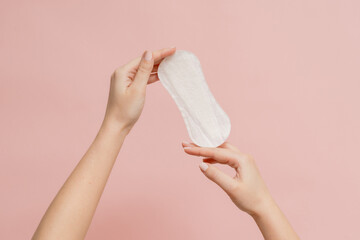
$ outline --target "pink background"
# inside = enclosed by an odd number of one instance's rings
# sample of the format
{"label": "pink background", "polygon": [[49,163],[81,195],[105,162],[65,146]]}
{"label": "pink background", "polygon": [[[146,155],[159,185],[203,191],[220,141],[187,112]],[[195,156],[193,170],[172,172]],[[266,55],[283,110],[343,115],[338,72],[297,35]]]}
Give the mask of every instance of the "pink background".
{"label": "pink background", "polygon": [[[53,197],[92,141],[101,123],[106,105],[110,75],[116,67],[141,54],[144,50],[175,46],[195,53],[201,60],[207,81],[215,96],[232,121],[232,130],[229,141],[238,146],[241,150],[254,156],[273,195],[299,234],[304,239],[358,239],[360,211],[360,163],[359,159],[360,139],[360,2],[356,0],[238,1],[183,1],[19,1],[1,0],[0,5],[0,189],[0,239],[29,239]],[[161,84],[157,83],[148,88],[147,101],[143,114],[124,144],[86,239],[260,239],[261,235],[252,219],[237,209],[223,192],[214,184],[208,181],[198,169],[199,160],[183,153],[180,143],[188,138],[184,123],[176,106]]]}

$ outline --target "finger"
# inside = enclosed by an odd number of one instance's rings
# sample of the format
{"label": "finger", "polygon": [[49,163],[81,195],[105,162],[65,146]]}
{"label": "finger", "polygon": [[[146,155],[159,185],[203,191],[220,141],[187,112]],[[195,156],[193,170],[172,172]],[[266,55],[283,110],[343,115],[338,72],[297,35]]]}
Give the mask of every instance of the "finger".
{"label": "finger", "polygon": [[219,163],[226,164],[234,168],[238,168],[239,166],[239,162],[237,158],[236,154],[229,150],[220,148],[214,148],[196,147],[192,147],[188,146],[190,147],[184,147],[184,151],[189,154],[191,155],[204,157],[209,158],[211,158],[215,160]]}
{"label": "finger", "polygon": [[229,192],[236,187],[236,182],[233,178],[221,171],[219,169],[212,165],[207,164],[202,162],[199,166],[202,172],[203,172],[205,176],[222,188],[225,192]]}
{"label": "finger", "polygon": [[152,70],[147,84],[150,84],[155,82],[159,80],[159,78],[157,72],[159,65],[155,65],[157,66],[154,66]]}
{"label": "finger", "polygon": [[223,144],[218,147],[223,148],[231,150],[238,152],[239,152],[239,149],[233,145],[228,142],[224,142]]}
{"label": "finger", "polygon": [[[175,53],[176,49],[177,48],[174,47],[170,48],[166,48],[158,50],[152,52],[154,61],[154,65],[158,65],[164,58],[171,55]],[[139,64],[141,60],[141,57],[138,57],[132,60],[128,63],[123,66],[125,70],[126,69],[128,71],[131,69],[138,68]]]}
{"label": "finger", "polygon": [[[233,145],[227,142],[224,142],[223,144],[218,147],[218,148],[222,148],[231,150],[239,152],[238,148],[237,148]],[[183,147],[190,146],[199,146],[193,143],[190,143],[186,141],[183,142]]]}
{"label": "finger", "polygon": [[134,88],[143,88],[146,86],[150,76],[152,70],[154,65],[154,61],[153,59],[152,52],[150,51],[145,51],[145,52],[142,57],[137,71],[136,73],[131,87]]}
{"label": "finger", "polygon": [[[242,161],[244,161],[252,157],[248,155],[241,152],[240,151],[238,148],[228,142],[224,142],[223,144],[218,147],[219,148],[225,149],[229,150],[233,152],[233,155],[239,162],[241,166]],[[184,141],[183,143],[183,147],[198,147],[198,145]],[[217,161],[217,163],[226,164],[228,164],[225,162],[221,162]],[[214,161],[209,161],[209,163],[214,163]],[[212,159],[208,157],[204,159]]]}
{"label": "finger", "polygon": [[169,56],[175,53],[176,49],[175,47],[170,47],[172,48],[166,48],[158,50],[153,52],[154,58],[154,60],[155,64],[159,64],[164,58]]}
{"label": "finger", "polygon": [[191,143],[187,141],[183,141],[182,144],[183,147],[195,147],[198,146],[193,143]]}
{"label": "finger", "polygon": [[253,158],[249,155],[242,152],[236,147],[228,142],[224,142],[221,146],[218,146],[225,149],[227,149],[234,152],[235,153],[240,164],[240,165],[245,161]]}

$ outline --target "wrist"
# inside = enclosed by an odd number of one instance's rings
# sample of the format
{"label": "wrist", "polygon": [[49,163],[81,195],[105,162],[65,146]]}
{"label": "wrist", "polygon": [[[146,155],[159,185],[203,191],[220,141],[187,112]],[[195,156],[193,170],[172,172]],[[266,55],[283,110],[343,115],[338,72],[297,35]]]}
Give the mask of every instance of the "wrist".
{"label": "wrist", "polygon": [[265,218],[274,214],[278,209],[278,207],[276,203],[272,198],[273,197],[270,197],[266,199],[265,198],[263,202],[251,213],[250,214],[255,221],[259,220],[257,219]]}
{"label": "wrist", "polygon": [[131,130],[131,126],[120,121],[105,116],[105,117],[101,126],[100,130],[113,133],[114,134],[122,135],[126,136],[130,131]]}
{"label": "wrist", "polygon": [[270,219],[279,213],[279,208],[276,203],[273,199],[271,199],[269,200],[264,202],[262,206],[261,206],[255,211],[251,214],[250,214],[256,223],[265,219]]}

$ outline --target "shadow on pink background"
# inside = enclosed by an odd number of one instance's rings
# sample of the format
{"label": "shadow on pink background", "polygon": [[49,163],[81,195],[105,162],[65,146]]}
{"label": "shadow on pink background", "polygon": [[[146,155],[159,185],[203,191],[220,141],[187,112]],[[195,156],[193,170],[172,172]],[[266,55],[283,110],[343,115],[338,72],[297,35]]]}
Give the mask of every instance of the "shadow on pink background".
{"label": "shadow on pink background", "polygon": [[[18,1],[2,0],[0,4],[0,186],[2,191],[0,202],[0,239],[29,239],[54,196],[95,136],[103,117],[107,99],[110,75],[116,67],[141,54],[144,50],[175,46],[195,53],[200,59],[209,85],[220,104],[232,119],[232,130],[229,140],[243,151],[254,156],[273,195],[302,239],[358,239],[360,191],[359,157],[360,139],[360,1],[324,1],[187,1]],[[142,116],[124,144],[86,239],[260,239],[261,235],[252,219],[237,209],[223,192],[214,184],[208,181],[198,169],[199,160],[183,153],[180,143],[188,138],[184,123],[176,106],[161,84],[157,83],[148,87],[147,100]]]}

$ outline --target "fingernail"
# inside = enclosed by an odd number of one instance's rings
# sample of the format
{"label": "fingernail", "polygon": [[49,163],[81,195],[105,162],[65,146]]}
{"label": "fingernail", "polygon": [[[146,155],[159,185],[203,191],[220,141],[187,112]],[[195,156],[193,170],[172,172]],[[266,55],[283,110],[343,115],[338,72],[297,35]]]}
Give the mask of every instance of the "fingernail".
{"label": "fingernail", "polygon": [[202,171],[206,171],[208,169],[208,165],[206,163],[202,162],[201,162],[199,166]]}
{"label": "fingernail", "polygon": [[181,143],[185,146],[192,146],[191,143],[187,142],[188,141],[184,141]]}
{"label": "fingernail", "polygon": [[147,61],[151,61],[152,57],[152,52],[150,51],[146,51],[145,54],[144,59]]}
{"label": "fingernail", "polygon": [[187,147],[184,147],[184,149],[188,149],[193,148],[189,146],[185,146]]}

